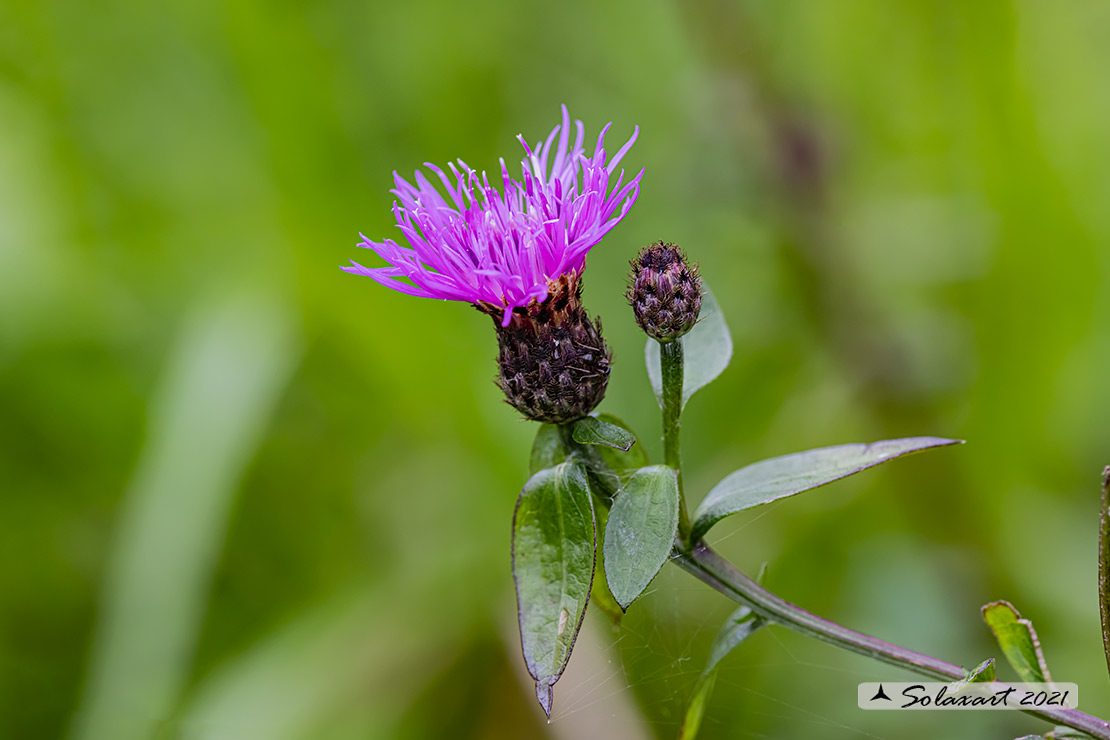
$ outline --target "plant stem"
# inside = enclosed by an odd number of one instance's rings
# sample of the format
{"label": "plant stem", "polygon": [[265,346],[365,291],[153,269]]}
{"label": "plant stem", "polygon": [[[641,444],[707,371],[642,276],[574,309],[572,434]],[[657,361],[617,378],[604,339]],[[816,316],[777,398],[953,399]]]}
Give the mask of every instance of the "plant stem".
{"label": "plant stem", "polygon": [[[748,606],[764,618],[806,635],[885,663],[906,669],[931,678],[947,681],[964,679],[966,672],[959,666],[897,646],[818,617],[768,591],[704,544],[700,543],[692,549],[675,548],[673,559],[683,568],[716,590],[741,604]],[[1068,726],[1104,740],[1110,740],[1110,723],[1074,709],[1044,708],[1024,711],[1028,714],[1052,722]]]}
{"label": "plant stem", "polygon": [[676,471],[679,497],[679,516],[678,539],[684,549],[688,548],[690,541],[691,525],[685,499],[679,445],[680,419],[682,410],[684,375],[682,344],[677,340],[660,343],[661,378],[663,402],[662,406],[663,426],[664,460],[667,465]]}

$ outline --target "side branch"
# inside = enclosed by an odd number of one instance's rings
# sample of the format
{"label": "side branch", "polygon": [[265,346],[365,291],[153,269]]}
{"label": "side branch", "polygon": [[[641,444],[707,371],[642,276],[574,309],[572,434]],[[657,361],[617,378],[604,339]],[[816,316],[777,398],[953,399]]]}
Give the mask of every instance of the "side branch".
{"label": "side branch", "polygon": [[[934,679],[952,681],[963,679],[967,673],[959,666],[897,646],[818,617],[768,591],[704,544],[700,542],[694,549],[684,552],[676,548],[673,559],[678,565],[713,588],[737,602],[748,606],[764,618],[806,635],[888,664],[903,668]],[[1110,740],[1110,723],[1074,709],[1043,708],[1025,711],[1031,715],[1054,723],[1068,726],[1104,740]]]}

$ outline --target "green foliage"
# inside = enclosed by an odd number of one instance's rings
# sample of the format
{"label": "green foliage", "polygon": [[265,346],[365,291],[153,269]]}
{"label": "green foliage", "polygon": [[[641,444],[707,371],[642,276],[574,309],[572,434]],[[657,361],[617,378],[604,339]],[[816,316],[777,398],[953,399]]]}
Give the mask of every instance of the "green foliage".
{"label": "green foliage", "polygon": [[595,507],[595,517],[597,521],[598,542],[596,549],[597,562],[595,566],[594,578],[591,590],[590,605],[602,611],[610,620],[615,628],[619,626],[624,615],[624,609],[618,604],[611,591],[606,574],[604,541],[608,534],[608,512],[605,506]]}
{"label": "green foliage", "polygon": [[648,458],[644,448],[627,424],[611,414],[598,414],[598,420],[612,426],[621,428],[636,441],[626,450],[606,445],[584,445],[577,450],[584,461],[591,476],[591,480],[597,483],[597,493],[611,500],[628,479],[638,470],[648,464]]}
{"label": "green foliage", "polygon": [[575,422],[573,428],[573,440],[581,444],[601,445],[627,451],[635,444],[636,438],[634,434],[619,425],[606,422],[594,416],[589,416]]}
{"label": "green foliage", "polygon": [[544,469],[553,467],[564,461],[566,457],[563,440],[558,427],[552,424],[540,423],[537,428],[529,458],[529,466],[530,474],[534,475]]}
{"label": "green foliage", "polygon": [[956,694],[966,686],[971,683],[986,682],[993,682],[996,678],[996,671],[993,658],[988,658],[969,671],[963,679],[954,683],[953,686],[952,694]]}
{"label": "green foliage", "polygon": [[522,647],[529,673],[535,681],[537,698],[549,718],[552,706],[552,687],[562,674],[570,657],[588,602],[594,575],[596,534],[592,500],[585,470],[575,462],[565,462],[534,474],[521,492],[513,519],[512,562],[516,587]]}
{"label": "green foliage", "polygon": [[1035,631],[1031,622],[1022,618],[1015,608],[1007,601],[998,601],[985,605],[982,609],[983,618],[994,635],[1007,660],[1023,682],[1050,682],[1051,678]]}
{"label": "green foliage", "polygon": [[679,514],[679,501],[676,472],[667,466],[656,465],[638,470],[622,488],[610,512],[605,537],[605,568],[610,590],[620,606],[625,609],[641,594],[667,560],[675,539]]}
{"label": "green foliage", "polygon": [[[718,302],[705,284],[699,321],[689,333],[677,340],[682,346],[684,353],[684,368],[682,402],[683,408],[694,393],[716,379],[728,366],[732,356],[733,348],[731,336]],[[652,387],[658,401],[662,406],[662,374],[659,342],[649,339],[645,348],[645,361]]]}
{"label": "green foliage", "polygon": [[[688,487],[700,493],[742,461],[854,439],[886,439],[926,430],[974,442],[965,452],[891,466],[854,481],[869,493],[829,508],[819,497],[776,509],[719,545],[740,564],[774,559],[777,586],[812,610],[954,660],[985,654],[987,633],[959,614],[969,594],[1020,594],[1053,630],[1053,657],[1081,687],[1106,681],[1094,644],[1092,484],[1105,463],[1110,388],[1108,162],[1110,23],[1101,3],[643,2],[529,4],[391,3],[88,3],[6,0],[0,13],[0,733],[1,738],[62,738],[93,696],[108,696],[94,666],[112,639],[104,620],[117,560],[142,573],[164,543],[148,534],[122,553],[132,499],[158,449],[189,462],[172,477],[189,491],[159,500],[171,521],[195,522],[216,492],[224,502],[207,533],[202,575],[180,617],[191,637],[168,700],[178,714],[217,726],[258,727],[267,740],[345,737],[440,738],[399,719],[439,711],[459,740],[537,737],[545,728],[529,692],[518,690],[516,630],[501,629],[512,599],[506,552],[513,498],[523,482],[533,425],[521,421],[493,384],[497,348],[489,320],[466,306],[401,296],[336,269],[350,258],[376,265],[357,237],[399,237],[390,215],[392,174],[461,157],[478,171],[518,166],[516,132],[535,142],[554,126],[562,100],[593,134],[612,119],[615,133],[643,128],[625,163],[647,167],[640,202],[589,257],[585,297],[615,355],[605,409],[619,412],[657,460],[658,419],[640,361],[643,338],[622,295],[629,258],[660,237],[681,243],[714,287],[736,344],[730,368],[684,419]],[[299,354],[270,364],[277,385],[238,390],[233,369],[198,387],[233,406],[270,394],[221,452],[196,453],[221,437],[171,435],[168,403],[193,320],[245,286],[261,287],[291,324]],[[774,640],[748,641],[743,687],[722,680],[701,737],[859,738],[862,723],[823,679],[799,687],[794,660],[857,672],[856,658],[786,638],[790,655]],[[573,716],[592,719],[632,705],[646,714],[646,736],[674,736],[688,697],[670,676],[707,642],[705,599],[641,597],[607,658],[625,653],[627,676],[574,689],[595,696]],[[998,719],[934,712],[869,724],[867,732],[901,740],[1002,738]],[[462,666],[473,701],[447,702],[439,682],[475,653],[487,657]],[[161,579],[141,603],[160,603],[182,584]],[[238,367],[236,348],[220,351],[212,368]],[[793,702],[772,710],[748,688]],[[204,416],[209,406],[184,403],[182,419]],[[652,639],[632,634],[642,616]],[[147,630],[181,623],[144,619]]]}
{"label": "green foliage", "polygon": [[693,539],[698,540],[717,522],[729,515],[819,487],[913,452],[956,444],[960,441],[928,437],[917,437],[864,444],[850,444],[812,450],[764,460],[744,467],[727,476],[708,493],[694,514]]}
{"label": "green foliage", "polygon": [[706,705],[715,685],[717,670],[720,661],[765,623],[747,607],[740,607],[727,619],[718,632],[710,650],[708,661],[695,687],[693,696],[688,705],[679,735],[679,740],[694,740],[698,735],[704,715]]}

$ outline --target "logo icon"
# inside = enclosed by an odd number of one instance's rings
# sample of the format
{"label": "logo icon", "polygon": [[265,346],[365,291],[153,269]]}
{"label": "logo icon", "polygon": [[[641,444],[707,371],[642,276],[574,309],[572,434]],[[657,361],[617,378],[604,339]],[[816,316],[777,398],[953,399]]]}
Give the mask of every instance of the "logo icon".
{"label": "logo icon", "polygon": [[871,701],[875,701],[880,699],[888,701],[893,701],[885,692],[881,683],[880,682],[877,693],[871,698]]}

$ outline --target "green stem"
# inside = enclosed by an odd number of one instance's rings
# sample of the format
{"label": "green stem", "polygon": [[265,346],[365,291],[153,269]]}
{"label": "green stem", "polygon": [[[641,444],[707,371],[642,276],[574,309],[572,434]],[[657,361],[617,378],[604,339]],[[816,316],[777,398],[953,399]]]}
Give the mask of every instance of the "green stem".
{"label": "green stem", "polygon": [[680,424],[683,396],[683,349],[681,343],[676,340],[660,343],[661,374],[663,403],[663,435],[665,464],[676,471],[679,496],[679,516],[678,539],[684,549],[688,549],[690,544],[691,525],[685,499],[679,444]]}
{"label": "green stem", "polygon": [[[702,543],[690,550],[675,548],[674,559],[678,565],[718,591],[739,603],[748,606],[765,618],[798,632],[862,655],[942,681],[962,680],[967,673],[959,666],[894,645],[821,618],[773,594]],[[1045,708],[1025,711],[1031,715],[1051,722],[1068,726],[1104,740],[1110,740],[1110,723],[1074,709]]]}

